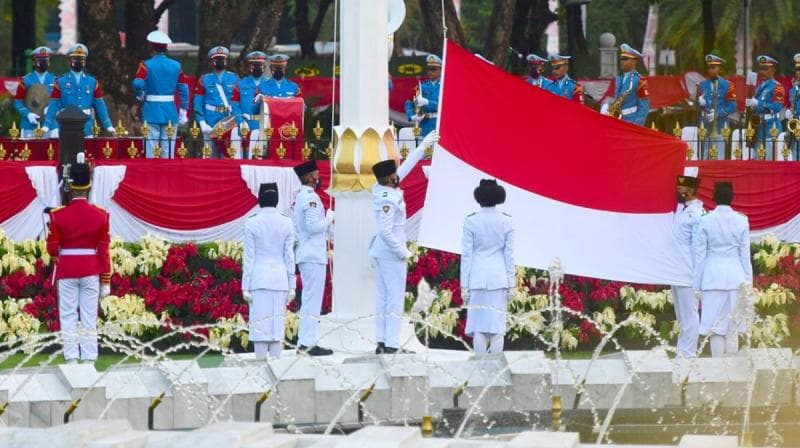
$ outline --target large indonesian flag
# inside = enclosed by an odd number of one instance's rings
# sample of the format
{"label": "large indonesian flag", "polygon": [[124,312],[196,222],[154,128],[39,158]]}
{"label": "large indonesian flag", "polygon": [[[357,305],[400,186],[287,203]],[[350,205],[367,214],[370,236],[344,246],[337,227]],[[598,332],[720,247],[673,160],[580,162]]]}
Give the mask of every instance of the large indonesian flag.
{"label": "large indonesian flag", "polygon": [[675,177],[683,170],[686,144],[670,136],[604,116],[588,108],[543,91],[475,57],[449,41],[446,46],[439,116],[440,146],[434,153],[419,241],[424,246],[460,253],[463,217],[479,208],[473,198],[473,190],[480,178],[497,178],[507,189],[507,202],[500,208],[513,217],[515,229],[515,253],[517,264],[545,269],[558,256],[569,273],[607,279],[646,283],[689,285],[691,281],[689,256],[677,250],[673,240],[672,223],[675,204]]}

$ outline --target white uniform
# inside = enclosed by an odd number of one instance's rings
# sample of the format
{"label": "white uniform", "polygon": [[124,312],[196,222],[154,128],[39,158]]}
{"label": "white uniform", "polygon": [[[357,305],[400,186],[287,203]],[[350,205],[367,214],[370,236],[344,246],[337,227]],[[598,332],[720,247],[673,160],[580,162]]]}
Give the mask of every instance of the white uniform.
{"label": "white uniform", "polygon": [[293,219],[298,241],[298,245],[296,249],[296,259],[300,272],[303,287],[302,291],[298,340],[298,345],[309,347],[315,346],[317,342],[317,330],[321,308],[326,276],[327,258],[327,243],[328,227],[322,202],[312,187],[303,185],[300,189],[295,200]]}
{"label": "white uniform", "polygon": [[404,308],[406,277],[407,272],[406,259],[411,255],[407,247],[405,227],[406,223],[406,208],[402,190],[376,184],[373,188],[373,202],[377,223],[377,233],[370,244],[369,255],[374,261],[377,273],[376,283],[375,320],[376,341],[384,343],[386,347],[399,348],[399,331]]}
{"label": "white uniform", "polygon": [[736,309],[737,290],[743,282],[752,282],[753,274],[750,256],[749,225],[747,217],[734,211],[730,206],[720,205],[713,211],[702,217],[692,243],[694,259],[694,289],[702,291],[702,312],[700,324],[700,334],[705,335],[714,334],[724,336],[746,330],[743,328],[732,328],[731,323],[731,312]]}
{"label": "white uniform", "polygon": [[242,289],[251,293],[253,299],[250,305],[249,320],[249,340],[254,341],[284,341],[284,320],[288,291],[295,288],[294,233],[291,219],[279,213],[276,208],[266,207],[260,209],[256,214],[247,218],[245,225]]}
{"label": "white uniform", "polygon": [[[674,285],[671,287],[676,317],[680,330],[677,343],[677,352],[685,357],[696,357],[699,334],[699,321],[698,302],[694,290],[691,286],[680,286]],[[682,204],[679,203],[675,212],[673,229],[678,247],[686,259],[692,261],[692,238],[697,229],[701,218],[705,212],[702,202],[698,198]]]}
{"label": "white uniform", "polygon": [[498,211],[495,207],[484,207],[478,212],[471,214],[464,219],[460,275],[461,286],[470,290],[470,296],[465,333],[471,337],[475,332],[498,335],[505,334],[508,289],[515,287],[515,267],[513,249],[514,232],[511,217]]}

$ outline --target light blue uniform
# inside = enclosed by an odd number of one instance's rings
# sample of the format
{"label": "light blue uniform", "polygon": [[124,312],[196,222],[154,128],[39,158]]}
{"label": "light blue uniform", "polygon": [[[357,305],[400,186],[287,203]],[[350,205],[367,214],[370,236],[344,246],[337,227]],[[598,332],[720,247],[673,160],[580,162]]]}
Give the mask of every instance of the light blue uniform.
{"label": "light blue uniform", "polygon": [[560,79],[552,81],[549,84],[545,89],[554,94],[563,98],[583,104],[583,89],[576,81],[567,75],[565,75]]}
{"label": "light blue uniform", "polygon": [[[795,82],[789,93],[789,106],[792,112],[792,118],[797,119],[798,117],[798,106],[800,106],[800,83]],[[796,137],[792,145],[793,159],[794,161],[798,161],[800,157],[800,142]]]}
{"label": "light blue uniform", "polygon": [[617,76],[615,84],[615,99],[623,95],[627,95],[621,105],[622,120],[644,126],[650,107],[646,84],[646,80],[642,79],[636,70],[631,71]]}
{"label": "light blue uniform", "polygon": [[[762,141],[766,150],[766,160],[773,160],[773,142],[771,134],[771,128],[776,127],[779,133],[783,131],[783,126],[781,120],[780,113],[783,108],[783,100],[785,91],[782,85],[774,79],[767,79],[757,86],[754,96],[758,103],[753,109],[754,113],[760,116],[761,122],[757,130],[756,139],[756,149],[760,149]],[[778,147],[779,150],[783,149]]]}
{"label": "light blue uniform", "polygon": [[[421,131],[420,138],[424,138],[425,136],[436,128],[438,108],[438,103],[441,83],[440,80],[428,80],[420,84],[420,95],[429,102],[424,106],[420,106],[420,113],[423,117],[419,124]],[[416,107],[413,100],[407,100],[405,103],[405,109],[408,120],[412,120],[416,112]]]}
{"label": "light blue uniform", "polygon": [[550,79],[540,75],[538,78],[528,77],[527,82],[532,85],[541,88],[550,92],[550,88],[553,83]]}
{"label": "light blue uniform", "polygon": [[261,83],[258,88],[258,92],[267,97],[280,98],[292,98],[302,95],[299,86],[291,80],[284,78],[278,81],[273,78],[271,78]]}
{"label": "light blue uniform", "polygon": [[238,80],[237,87],[239,94],[239,108],[241,112],[238,123],[246,121],[249,129],[254,130],[260,129],[260,123],[259,119],[260,111],[260,104],[254,102],[254,98],[259,92],[259,86],[263,84],[269,79],[264,76],[255,78],[251,75]]}
{"label": "light blue uniform", "polygon": [[[36,84],[43,84],[51,95],[55,83],[56,77],[48,71],[42,74],[36,71],[34,71],[20,78],[15,97],[14,106],[20,115],[20,122],[21,134],[23,138],[28,138],[33,137],[33,132],[36,128],[35,124],[30,123],[27,117],[31,111],[25,105],[25,97],[30,87]],[[43,117],[40,117],[40,124],[43,120]]]}
{"label": "light blue uniform", "polygon": [[[237,75],[229,71],[224,71],[218,74],[214,72],[203,75],[198,81],[195,88],[195,94],[193,102],[195,115],[198,122],[205,123],[212,128],[221,120],[229,116],[233,116],[240,120],[239,104],[240,100],[236,86],[239,79]],[[214,143],[210,132],[204,132],[205,143],[212,148],[214,158],[219,154],[219,150]],[[232,140],[238,140],[238,131],[235,127],[232,132]],[[224,95],[224,100],[219,89]]]}
{"label": "light blue uniform", "polygon": [[[149,129],[148,139],[146,143],[146,154],[148,158],[153,157],[153,150],[158,144],[168,155],[173,153],[174,140],[177,133],[179,118],[175,105],[174,96],[178,92],[180,103],[180,109],[184,111],[188,109],[189,94],[187,84],[179,62],[168,57],[163,53],[157,53],[151,58],[141,63],[133,81],[133,86],[137,99],[143,102],[142,113],[142,120],[147,122]],[[166,127],[170,122],[175,129],[171,143],[166,132]]]}
{"label": "light blue uniform", "polygon": [[[55,118],[58,112],[62,109],[69,106],[75,106],[80,109],[86,114],[94,117],[103,128],[109,128],[113,127],[103,96],[102,88],[94,77],[83,72],[78,73],[71,71],[58,78],[51,93],[51,101],[48,107],[44,127],[52,130],[59,128]],[[85,125],[84,130],[85,136],[91,136],[94,123],[90,116]]]}
{"label": "light blue uniform", "polygon": [[[698,98],[702,97],[706,106],[700,106],[703,125],[708,131],[707,137],[703,154],[705,158],[709,158],[710,150],[712,144],[716,146],[717,152],[717,160],[723,160],[725,157],[725,144],[721,133],[727,121],[728,116],[736,111],[736,102],[735,89],[734,85],[724,78],[719,77],[714,80],[710,79],[702,80],[698,86]],[[708,120],[710,111],[714,111],[714,120]]]}

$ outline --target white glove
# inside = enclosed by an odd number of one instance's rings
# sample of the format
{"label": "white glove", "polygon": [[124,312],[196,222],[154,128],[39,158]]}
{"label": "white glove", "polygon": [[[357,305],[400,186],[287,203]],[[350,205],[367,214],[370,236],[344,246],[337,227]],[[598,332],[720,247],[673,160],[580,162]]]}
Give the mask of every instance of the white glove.
{"label": "white glove", "polygon": [[35,125],[37,124],[40,117],[38,114],[31,112],[30,111],[27,115],[27,120],[28,120],[30,124]]}
{"label": "white glove", "polygon": [[246,303],[251,304],[252,302],[252,293],[249,291],[244,291],[243,289],[242,294],[243,298]]}
{"label": "white glove", "polygon": [[179,125],[183,125],[187,123],[188,121],[187,110],[185,109],[180,109],[179,114],[179,118],[178,123]]}
{"label": "white glove", "polygon": [[113,135],[116,135],[116,129],[112,126],[110,126],[106,128],[106,131]]}
{"label": "white glove", "polygon": [[609,105],[610,104],[606,103],[601,106],[600,113],[604,115],[608,115],[609,113]]}
{"label": "white glove", "polygon": [[[50,138],[54,139],[58,139],[60,134],[59,131],[59,129],[53,129],[50,134]],[[49,128],[45,128],[43,129],[47,129]],[[45,132],[47,132],[46,130]]]}
{"label": "white glove", "polygon": [[745,101],[746,108],[747,107],[757,107],[758,105],[758,100],[754,98],[747,98]]}
{"label": "white glove", "polygon": [[199,123],[202,133],[206,134],[210,134],[213,130],[214,129],[210,126],[204,121],[200,121]]}
{"label": "white glove", "polygon": [[429,104],[429,100],[419,95],[415,97],[415,104],[420,107],[423,107],[428,105]]}
{"label": "white glove", "polygon": [[698,98],[698,102],[701,107],[704,107],[708,104],[703,96],[699,96]]}
{"label": "white glove", "polygon": [[293,288],[288,291],[287,298],[287,304],[294,300],[296,296],[296,289]]}
{"label": "white glove", "polygon": [[263,94],[260,93],[256,95],[253,100],[254,103],[257,103],[261,101],[263,97]]}
{"label": "white glove", "polygon": [[325,218],[326,226],[330,226],[333,222],[335,218],[335,213],[333,209],[328,209],[326,213]]}
{"label": "white glove", "polygon": [[791,120],[794,118],[794,114],[792,110],[790,109],[786,109],[784,115],[786,120]]}
{"label": "white glove", "polygon": [[468,288],[463,288],[462,286],[461,291],[461,297],[464,303],[464,304],[468,304],[470,296],[470,292]]}
{"label": "white glove", "polygon": [[47,138],[47,133],[51,130],[48,127],[44,126],[42,126],[41,129],[45,138]]}
{"label": "white glove", "polygon": [[709,110],[706,114],[706,117],[707,121],[712,122],[714,121],[716,115],[716,111],[712,109],[713,110]]}
{"label": "white glove", "polygon": [[427,134],[425,138],[423,140],[421,144],[421,146],[422,146],[426,148],[434,145],[439,142],[440,136],[438,132],[439,131],[434,130]]}
{"label": "white glove", "polygon": [[110,284],[105,283],[100,285],[100,296],[101,298],[106,297],[110,295]]}

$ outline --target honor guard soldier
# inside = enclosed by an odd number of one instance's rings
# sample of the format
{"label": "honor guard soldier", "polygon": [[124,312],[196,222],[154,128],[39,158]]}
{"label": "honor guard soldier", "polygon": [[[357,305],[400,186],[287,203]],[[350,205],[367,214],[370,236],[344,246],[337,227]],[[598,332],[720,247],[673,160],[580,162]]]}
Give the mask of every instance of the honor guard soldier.
{"label": "honor guard soldier", "polygon": [[55,76],[48,71],[50,58],[52,51],[46,46],[35,48],[31,55],[33,61],[34,71],[20,78],[18,84],[14,105],[20,116],[21,138],[26,139],[35,137],[34,131],[43,121],[44,113],[55,83]]}
{"label": "honor guard soldier", "polygon": [[565,56],[557,54],[553,54],[548,57],[552,68],[553,76],[552,81],[546,89],[556,95],[579,103],[584,105],[584,95],[582,86],[568,76],[569,61],[572,56]]}
{"label": "honor guard soldier", "polygon": [[622,120],[643,126],[649,112],[650,106],[646,80],[641,78],[636,69],[637,62],[643,59],[643,55],[624,42],[620,47],[620,64],[622,73],[615,78],[615,90],[614,101],[610,104],[604,104],[601,109],[601,113],[605,115],[611,115]]}
{"label": "honor guard soldier", "polygon": [[[263,96],[274,98],[289,98],[301,96],[301,91],[298,85],[286,77],[289,57],[283,54],[276,54],[268,58],[271,72],[271,78],[260,84],[257,91]],[[260,101],[261,97],[257,97],[256,101]]]}
{"label": "honor guard soldier", "polygon": [[780,113],[783,108],[785,93],[784,87],[774,78],[778,61],[767,55],[762,55],[757,58],[759,69],[759,77],[762,81],[756,88],[754,96],[746,99],[745,105],[751,109],[753,113],[759,116],[760,122],[757,132],[755,148],[760,149],[762,143],[766,150],[766,160],[773,160],[772,145],[768,144],[772,142],[771,131],[773,127],[777,129],[778,133],[783,132]]}
{"label": "honor guard soldier", "polygon": [[[142,112],[142,121],[147,123],[149,130],[145,146],[146,157],[152,158],[154,149],[157,145],[168,154],[173,154],[175,141],[175,134],[170,138],[167,134],[167,125],[184,125],[188,120],[187,113],[189,97],[188,84],[179,62],[166,56],[168,44],[172,43],[171,38],[161,31],[154,31],[148,34],[147,39],[154,54],[151,58],[140,63],[133,81],[133,86],[137,99],[143,103]],[[175,97],[176,91],[179,97],[180,105],[179,112],[175,106]]]}
{"label": "honor guard soldier", "polygon": [[69,184],[73,199],[67,206],[54,209],[50,214],[50,223],[47,241],[47,251],[54,258],[53,281],[57,291],[60,327],[64,345],[63,356],[68,363],[76,363],[79,359],[94,362],[98,354],[96,324],[99,299],[110,294],[111,266],[109,252],[110,237],[109,232],[109,214],[104,210],[89,203],[87,198],[91,184],[91,174],[83,153],[79,153],[75,164],[71,167]]}
{"label": "honor guard soldier", "polygon": [[413,100],[407,100],[405,103],[405,110],[408,119],[413,122],[418,123],[421,130],[421,136],[423,138],[435,129],[437,120],[438,107],[442,61],[437,55],[428,55],[426,59],[426,70],[429,79],[419,85],[419,90]]}
{"label": "honor guard soldier", "polygon": [[268,183],[259,185],[258,203],[261,208],[257,213],[247,218],[245,222],[242,279],[242,290],[244,299],[249,303],[249,339],[254,342],[254,346],[256,359],[261,360],[267,357],[276,358],[280,356],[284,339],[286,306],[295,296],[296,281],[295,276],[294,233],[291,219],[281,214],[277,209],[279,198],[277,183]]}
{"label": "honor guard soldier", "polygon": [[57,123],[55,119],[58,112],[62,109],[69,106],[75,106],[83,111],[83,113],[90,116],[85,125],[84,130],[85,136],[91,137],[95,119],[108,132],[115,136],[116,131],[112,124],[103,96],[103,92],[99,83],[93,76],[85,73],[86,61],[88,54],[88,49],[85,45],[78,43],[69,50],[68,55],[71,70],[57,79],[51,94],[51,99],[47,112],[43,131],[47,132],[52,129],[51,138],[58,138]]}
{"label": "honor guard soldier", "polygon": [[474,198],[481,208],[479,212],[473,213],[466,217],[463,224],[462,251],[460,266],[461,295],[468,307],[465,333],[473,338],[473,349],[477,355],[502,352],[506,327],[506,314],[509,291],[516,286],[516,271],[514,257],[514,233],[512,221],[510,216],[497,210],[495,206],[505,202],[506,190],[493,179],[482,179],[474,192]]}
{"label": "honor guard soldier", "polygon": [[300,272],[302,284],[299,330],[298,335],[298,350],[312,356],[323,356],[333,354],[332,350],[326,349],[317,345],[317,332],[326,278],[328,237],[334,217],[333,210],[324,211],[323,204],[315,190],[321,187],[319,171],[315,161],[311,160],[295,167],[294,170],[302,185],[296,196],[293,213],[294,223],[297,236],[296,260]]}
{"label": "honor guard soldier", "polygon": [[747,331],[737,310],[738,290],[745,282],[752,289],[753,274],[750,253],[750,238],[748,218],[744,215],[734,211],[730,206],[733,199],[733,188],[731,182],[716,182],[714,190],[715,209],[702,217],[692,242],[694,261],[694,287],[696,291],[702,291],[702,310],[699,333],[704,336],[709,335],[712,357],[717,357],[738,352],[739,333]]}
{"label": "honor guard soldier", "polygon": [[530,75],[527,80],[527,82],[537,87],[539,87],[549,91],[549,88],[552,83],[552,81],[543,75],[545,66],[548,60],[535,54],[529,54],[526,58],[528,62],[530,70]]}
{"label": "honor guard soldier", "polygon": [[794,55],[794,78],[792,81],[792,87],[789,93],[789,107],[785,112],[785,119],[792,124],[787,124],[787,138],[791,139],[792,143],[792,148],[793,160],[796,161],[800,159],[800,140],[794,136],[793,128],[800,125],[800,122],[793,121],[798,119],[798,113],[800,113],[800,53]]}
{"label": "honor guard soldier", "polygon": [[[677,207],[675,212],[673,229],[677,245],[685,259],[692,263],[692,240],[701,218],[705,213],[702,202],[696,197],[700,181],[698,177],[687,175],[679,175],[677,179]],[[679,328],[679,333],[677,343],[677,353],[687,358],[693,358],[697,356],[697,347],[699,335],[699,304],[693,286],[673,285],[671,288],[676,318]],[[687,173],[698,169],[687,168]]]}
{"label": "honor guard soldier", "polygon": [[204,136],[205,141],[212,149],[212,157],[218,157],[221,153],[212,139],[214,128],[219,125],[223,134],[230,130],[232,143],[239,142],[239,135],[236,124],[239,120],[239,102],[238,91],[235,87],[239,79],[237,75],[232,72],[226,70],[229,51],[225,46],[215,46],[208,53],[208,58],[213,71],[204,75],[196,82],[193,103],[195,115]]}
{"label": "honor guard soldier", "polygon": [[254,51],[246,54],[246,60],[249,66],[250,75],[242,78],[237,83],[236,89],[239,91],[239,109],[241,113],[239,124],[245,123],[250,132],[249,141],[249,152],[252,156],[252,149],[259,143],[260,133],[260,105],[255,100],[260,85],[264,83],[268,79],[264,75],[265,71],[266,53],[259,51]]}
{"label": "honor guard soldier", "polygon": [[709,53],[705,58],[707,69],[708,78],[700,82],[697,88],[697,100],[700,108],[702,124],[708,131],[708,138],[703,142],[705,158],[709,158],[711,146],[714,145],[717,151],[716,160],[723,160],[725,156],[725,142],[722,135],[722,131],[729,115],[736,111],[736,100],[735,85],[727,80],[720,76],[721,66],[726,62],[723,58]]}

